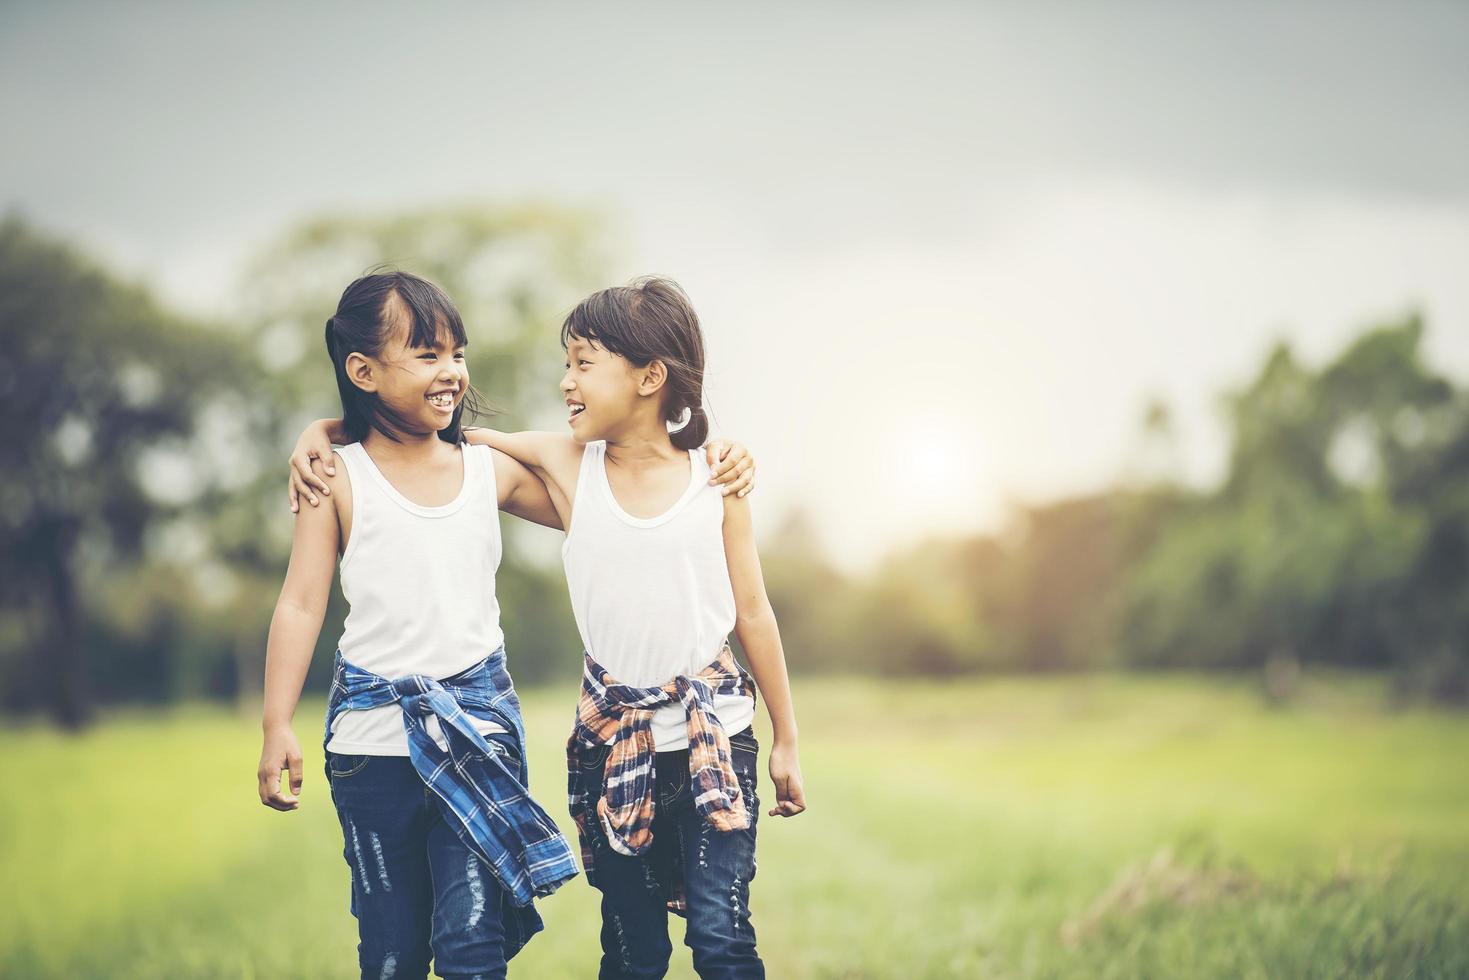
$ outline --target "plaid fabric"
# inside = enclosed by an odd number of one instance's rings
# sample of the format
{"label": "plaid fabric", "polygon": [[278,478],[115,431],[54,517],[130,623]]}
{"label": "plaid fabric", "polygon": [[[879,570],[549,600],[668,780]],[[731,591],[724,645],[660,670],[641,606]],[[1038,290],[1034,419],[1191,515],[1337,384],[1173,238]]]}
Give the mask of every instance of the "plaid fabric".
{"label": "plaid fabric", "polygon": [[[655,802],[653,768],[656,750],[650,722],[657,708],[682,702],[688,718],[690,786],[697,811],[717,832],[748,828],[749,820],[738,782],[732,768],[728,737],[713,710],[713,694],[755,694],[754,685],[726,645],[714,662],[694,676],[678,676],[660,687],[638,688],[619,683],[586,652],[584,659],[584,674],[576,724],[568,745],[569,803],[581,837],[584,866],[591,876],[594,861],[585,830],[593,808],[614,851],[635,857],[644,854],[651,845]],[[611,743],[605,766],[604,793],[594,804],[578,792],[578,774],[583,752]]]}
{"label": "plaid fabric", "polygon": [[[419,674],[388,680],[349,663],[338,653],[327,715],[325,742],[329,741],[333,719],[342,710],[371,708],[393,703],[401,704],[411,761],[427,787],[433,791],[460,839],[490,867],[520,914],[518,923],[506,921],[508,955],[513,926],[522,926],[521,944],[542,926],[531,900],[549,894],[578,873],[572,850],[548,814],[530,797],[525,764],[512,772],[473,725],[470,716],[496,721],[514,735],[523,761],[525,734],[503,647],[478,664],[450,678],[436,680]],[[437,716],[449,749],[441,749],[426,727],[430,715]]]}

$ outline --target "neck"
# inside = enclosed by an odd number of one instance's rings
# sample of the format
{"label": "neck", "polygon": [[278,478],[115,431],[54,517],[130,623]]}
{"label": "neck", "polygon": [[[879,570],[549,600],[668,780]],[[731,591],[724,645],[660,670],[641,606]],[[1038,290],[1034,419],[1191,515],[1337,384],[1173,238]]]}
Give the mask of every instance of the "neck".
{"label": "neck", "polygon": [[451,448],[449,444],[440,439],[436,432],[424,433],[397,433],[398,441],[389,438],[373,428],[362,441],[363,447],[374,457],[380,459],[422,459],[441,451],[440,447]]}
{"label": "neck", "polygon": [[607,437],[606,457],[614,464],[624,466],[645,466],[659,462],[682,458],[686,453],[674,446],[664,423],[657,418],[631,427],[628,432]]}

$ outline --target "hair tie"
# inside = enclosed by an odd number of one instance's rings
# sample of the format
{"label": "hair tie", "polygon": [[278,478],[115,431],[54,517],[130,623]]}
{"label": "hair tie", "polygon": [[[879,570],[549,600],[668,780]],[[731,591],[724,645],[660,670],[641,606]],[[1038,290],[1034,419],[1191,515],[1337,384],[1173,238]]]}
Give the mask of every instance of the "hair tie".
{"label": "hair tie", "polygon": [[690,407],[685,406],[682,411],[677,422],[669,424],[669,432],[675,432],[680,431],[689,424],[693,416],[693,412]]}

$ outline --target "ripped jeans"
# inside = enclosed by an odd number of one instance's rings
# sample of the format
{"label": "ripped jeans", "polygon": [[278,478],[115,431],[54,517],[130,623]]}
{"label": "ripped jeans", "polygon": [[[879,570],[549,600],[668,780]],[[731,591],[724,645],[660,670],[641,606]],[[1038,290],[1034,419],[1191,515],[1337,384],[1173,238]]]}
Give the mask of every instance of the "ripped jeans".
{"label": "ripped jeans", "polygon": [[[724,833],[715,831],[696,811],[689,790],[688,750],[657,753],[655,762],[656,806],[651,849],[637,858],[614,852],[596,818],[588,821],[588,844],[595,850],[595,873],[588,876],[602,894],[601,978],[661,978],[666,974],[672,952],[668,924],[668,901],[681,886],[687,905],[684,943],[692,950],[694,969],[703,980],[744,980],[765,976],[749,917],[749,884],[755,873],[756,820],[760,805],[756,795],[758,744],[751,729],[730,736],[732,764],[751,816],[750,828]],[[601,796],[606,746],[591,752],[577,775],[577,790],[594,800]]]}
{"label": "ripped jeans", "polygon": [[[426,978],[431,960],[439,977],[506,977],[504,891],[490,868],[461,841],[440,811],[439,803],[407,757],[327,753],[326,769],[344,838],[344,854],[352,876],[352,911],[358,921],[361,977],[366,978]],[[512,735],[486,735],[493,750],[519,762]]]}

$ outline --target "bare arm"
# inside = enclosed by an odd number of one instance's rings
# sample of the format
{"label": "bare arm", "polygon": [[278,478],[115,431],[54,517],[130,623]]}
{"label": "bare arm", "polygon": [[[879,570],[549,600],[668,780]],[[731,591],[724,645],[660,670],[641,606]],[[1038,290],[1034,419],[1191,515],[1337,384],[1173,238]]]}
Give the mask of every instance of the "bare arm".
{"label": "bare arm", "polygon": [[579,457],[580,449],[570,435],[536,431],[504,432],[492,428],[475,427],[464,429],[464,438],[471,443],[490,445],[533,471],[545,471],[548,465],[566,457],[574,451]]}
{"label": "bare arm", "polygon": [[[549,477],[568,498],[573,493],[583,446],[568,435],[559,433],[527,431],[509,433],[487,428],[464,429],[464,437],[468,442],[491,445],[545,478]],[[704,448],[711,471],[711,484],[720,484],[725,495],[746,496],[753,488],[755,461],[744,445],[715,439]]]}
{"label": "bare arm", "polygon": [[723,532],[727,563],[736,603],[736,635],[742,645],[772,723],[774,739],[769,761],[770,775],[777,792],[777,805],[768,812],[773,816],[795,816],[806,809],[799,759],[797,726],[783,648],[776,619],[768,599],[756,547],[749,502],[737,496],[725,496]]}
{"label": "bare arm", "polygon": [[[303,777],[302,754],[291,724],[327,606],[340,537],[339,522],[336,507],[308,508],[297,514],[291,557],[285,581],[272,618],[267,645],[264,700],[262,719],[263,745],[257,776],[261,803],[281,811],[297,809]],[[281,769],[290,770],[290,791],[284,793],[280,787]]]}
{"label": "bare arm", "polygon": [[[462,437],[470,443],[490,445],[532,470],[550,493],[560,524],[551,521],[542,501],[530,500],[537,492],[528,488],[526,497],[508,508],[502,498],[502,509],[528,520],[551,527],[567,527],[582,448],[567,434],[540,432],[505,433],[491,428],[464,428]],[[345,442],[341,419],[324,419],[311,423],[300,435],[289,460],[288,500],[292,511],[297,513],[302,496],[315,508],[331,491],[325,478],[336,475],[331,446]],[[754,489],[755,461],[744,445],[715,439],[704,448],[711,470],[711,484],[719,484],[724,495],[746,496]],[[560,477],[551,477],[552,468],[560,472]],[[566,503],[556,500],[558,490]]]}
{"label": "bare arm", "polygon": [[521,463],[496,449],[494,456],[496,482],[501,510],[528,521],[558,530],[564,530],[562,519],[545,484],[539,476]]}
{"label": "bare arm", "polygon": [[571,511],[583,448],[567,434],[528,431],[509,433],[487,428],[465,429],[464,438],[471,443],[490,445],[511,462],[519,465],[530,473],[548,495],[563,529],[570,526]]}

